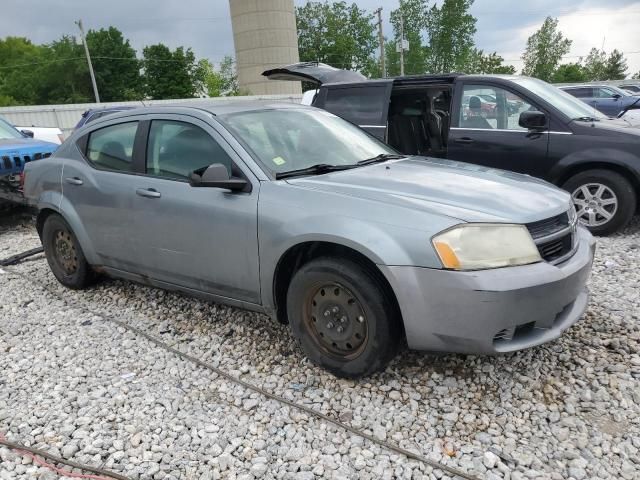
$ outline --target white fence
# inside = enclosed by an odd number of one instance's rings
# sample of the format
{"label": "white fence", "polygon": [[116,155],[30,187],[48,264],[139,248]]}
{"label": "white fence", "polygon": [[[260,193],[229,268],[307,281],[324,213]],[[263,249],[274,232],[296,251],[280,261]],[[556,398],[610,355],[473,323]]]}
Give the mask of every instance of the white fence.
{"label": "white fence", "polygon": [[0,107],[0,116],[15,125],[27,127],[56,127],[61,129],[65,137],[71,133],[85,111],[89,109],[123,105],[142,106],[182,103],[180,104],[196,103],[201,104],[205,103],[213,105],[239,101],[264,100],[269,100],[283,102],[300,103],[302,95],[265,95],[260,96],[225,97],[180,99],[167,100],[102,103],[98,104],[94,103],[58,105]]}

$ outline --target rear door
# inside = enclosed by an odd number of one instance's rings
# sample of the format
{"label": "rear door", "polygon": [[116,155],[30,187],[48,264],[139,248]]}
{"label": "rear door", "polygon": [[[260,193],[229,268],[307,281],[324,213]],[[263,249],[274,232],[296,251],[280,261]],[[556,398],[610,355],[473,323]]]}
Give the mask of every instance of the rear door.
{"label": "rear door", "polygon": [[320,91],[315,100],[314,106],[322,108],[358,126],[385,142],[387,125],[387,119],[391,92],[393,84],[392,80],[381,80],[350,84],[334,84],[321,87]]}
{"label": "rear door", "polygon": [[[549,115],[533,102],[514,90],[502,84],[479,80],[470,80],[458,84],[454,98],[452,116],[452,126],[449,134],[447,158],[539,176],[543,176],[547,169],[547,159],[549,138],[548,131],[536,132],[529,131],[518,125],[520,114],[525,111],[540,110]],[[489,98],[494,98],[495,102],[487,102]]]}
{"label": "rear door", "polygon": [[77,144],[85,160],[66,161],[63,168],[62,177],[63,196],[73,205],[83,225],[102,264],[127,271],[133,270],[136,262],[136,256],[132,247],[130,229],[132,224],[131,211],[134,190],[137,180],[134,165],[141,139],[138,135],[140,122],[134,118],[120,121],[93,130],[79,139]]}

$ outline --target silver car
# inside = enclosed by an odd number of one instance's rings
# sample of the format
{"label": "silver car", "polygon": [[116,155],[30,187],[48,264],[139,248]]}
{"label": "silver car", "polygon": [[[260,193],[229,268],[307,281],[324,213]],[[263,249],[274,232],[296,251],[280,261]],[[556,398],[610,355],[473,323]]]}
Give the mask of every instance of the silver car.
{"label": "silver car", "polygon": [[488,354],[518,350],[555,339],[581,317],[588,303],[585,288],[595,250],[593,237],[577,223],[569,195],[543,181],[522,175],[453,161],[402,156],[357,127],[325,111],[299,105],[244,102],[216,106],[154,107],[113,114],[76,131],[48,160],[27,164],[24,194],[38,207],[37,226],[52,273],[69,288],[85,288],[100,272],[261,312],[289,325],[308,358],[338,376],[359,377],[384,368],[405,341],[410,349]]}

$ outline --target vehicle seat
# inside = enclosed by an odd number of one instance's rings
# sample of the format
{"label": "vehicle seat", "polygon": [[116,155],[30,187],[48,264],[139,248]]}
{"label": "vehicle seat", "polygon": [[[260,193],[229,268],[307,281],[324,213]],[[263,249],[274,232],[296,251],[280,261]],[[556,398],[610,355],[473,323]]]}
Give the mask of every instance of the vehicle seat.
{"label": "vehicle seat", "polygon": [[435,111],[433,97],[429,96],[428,99],[428,108],[425,113],[425,124],[427,128],[428,136],[431,149],[434,153],[442,150],[443,146],[443,128],[442,119]]}
{"label": "vehicle seat", "polygon": [[482,117],[481,104],[480,98],[476,96],[472,96],[469,101],[468,114],[466,119],[462,122],[464,127],[470,128],[487,129],[494,129],[491,125],[486,119]]}
{"label": "vehicle seat", "polygon": [[427,153],[429,148],[423,118],[424,112],[418,108],[399,105],[393,108],[395,113],[390,116],[389,143],[393,146],[397,148],[403,153],[410,155],[421,155]]}
{"label": "vehicle seat", "polygon": [[104,144],[102,148],[100,149],[98,157],[96,161],[99,165],[112,169],[119,170],[130,170],[132,161],[127,156],[123,145],[116,141],[111,141]]}

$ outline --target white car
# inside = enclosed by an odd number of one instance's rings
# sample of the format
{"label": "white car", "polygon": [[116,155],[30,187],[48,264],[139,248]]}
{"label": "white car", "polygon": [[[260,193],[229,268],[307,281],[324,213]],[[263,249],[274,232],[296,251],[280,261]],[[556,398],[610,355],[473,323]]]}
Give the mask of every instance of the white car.
{"label": "white car", "polygon": [[59,145],[64,141],[64,137],[63,133],[60,128],[54,127],[46,127],[24,126],[16,126],[15,128],[30,137],[40,140],[51,142]]}

